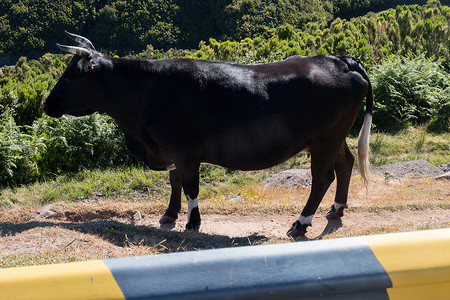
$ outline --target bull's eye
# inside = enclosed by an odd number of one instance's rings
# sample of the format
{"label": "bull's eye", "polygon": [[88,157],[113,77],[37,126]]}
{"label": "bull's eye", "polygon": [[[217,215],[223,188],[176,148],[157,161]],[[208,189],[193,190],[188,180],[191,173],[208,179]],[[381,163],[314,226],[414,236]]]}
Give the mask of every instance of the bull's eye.
{"label": "bull's eye", "polygon": [[92,71],[94,70],[94,66],[90,65],[92,66],[86,66],[83,68],[83,72],[87,72]]}

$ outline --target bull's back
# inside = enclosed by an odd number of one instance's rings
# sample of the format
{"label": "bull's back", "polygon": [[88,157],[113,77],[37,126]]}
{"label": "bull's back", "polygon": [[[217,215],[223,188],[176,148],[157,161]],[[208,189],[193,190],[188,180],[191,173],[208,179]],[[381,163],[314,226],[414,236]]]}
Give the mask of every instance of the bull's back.
{"label": "bull's back", "polygon": [[192,142],[200,144],[202,161],[227,167],[247,170],[266,168],[277,164],[308,147],[308,139],[312,136],[318,136],[336,124],[349,106],[361,103],[365,87],[360,76],[350,71],[344,61],[336,57],[321,56],[317,57],[292,57],[281,62],[248,66],[226,63],[194,61],[187,61],[190,71],[178,99],[179,115],[173,117],[183,124],[174,128],[174,137],[180,144]]}

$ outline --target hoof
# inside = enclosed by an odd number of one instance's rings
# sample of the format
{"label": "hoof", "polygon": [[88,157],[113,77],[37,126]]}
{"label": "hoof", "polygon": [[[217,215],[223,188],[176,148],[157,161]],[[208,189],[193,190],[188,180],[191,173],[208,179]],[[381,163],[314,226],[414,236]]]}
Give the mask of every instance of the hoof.
{"label": "hoof", "polygon": [[302,238],[306,234],[306,230],[309,225],[310,227],[310,224],[302,224],[298,221],[296,221],[287,233],[287,235],[295,240],[296,239]]}
{"label": "hoof", "polygon": [[347,205],[340,207],[337,211],[336,209],[334,205],[333,205],[328,213],[327,212],[326,218],[329,220],[336,220],[341,218],[342,216],[343,218],[344,212],[343,214],[344,209],[348,207]]}
{"label": "hoof", "polygon": [[198,207],[194,207],[191,211],[189,217],[188,222],[186,226],[186,230],[189,231],[199,231],[199,228],[201,223],[201,219]]}
{"label": "hoof", "polygon": [[163,215],[160,220],[159,223],[162,224],[166,224],[175,223],[177,218],[172,217],[167,215]]}
{"label": "hoof", "polygon": [[200,224],[195,225],[191,223],[187,223],[186,226],[186,231],[191,231],[198,232],[199,230]]}

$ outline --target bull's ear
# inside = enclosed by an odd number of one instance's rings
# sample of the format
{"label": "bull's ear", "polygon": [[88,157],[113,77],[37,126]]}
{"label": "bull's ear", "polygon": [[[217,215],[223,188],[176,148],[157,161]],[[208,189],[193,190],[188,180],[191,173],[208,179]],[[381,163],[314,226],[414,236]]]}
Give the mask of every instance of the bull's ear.
{"label": "bull's ear", "polygon": [[56,46],[60,49],[66,52],[84,57],[85,58],[89,58],[91,55],[91,51],[90,51],[87,49],[81,47],[62,45],[57,43]]}
{"label": "bull's ear", "polygon": [[90,40],[84,37],[79,35],[73,34],[65,30],[65,34],[70,38],[75,41],[81,46],[88,49],[96,51],[95,50],[95,48]]}

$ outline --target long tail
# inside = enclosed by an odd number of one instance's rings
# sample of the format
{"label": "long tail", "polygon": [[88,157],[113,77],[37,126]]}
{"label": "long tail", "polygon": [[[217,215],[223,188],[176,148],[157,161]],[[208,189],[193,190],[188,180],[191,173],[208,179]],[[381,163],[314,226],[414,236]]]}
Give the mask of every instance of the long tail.
{"label": "long tail", "polygon": [[373,112],[374,98],[372,86],[367,74],[367,73],[363,67],[362,70],[361,75],[367,80],[368,84],[368,91],[366,97],[366,111],[362,127],[359,134],[358,141],[358,168],[364,185],[368,188],[369,178],[369,138]]}

